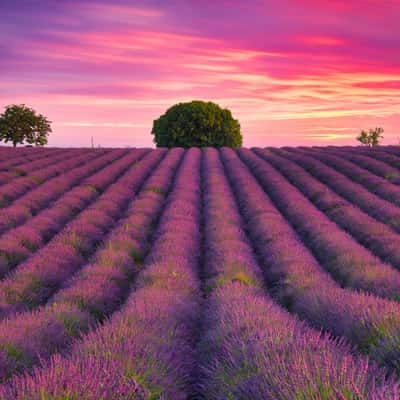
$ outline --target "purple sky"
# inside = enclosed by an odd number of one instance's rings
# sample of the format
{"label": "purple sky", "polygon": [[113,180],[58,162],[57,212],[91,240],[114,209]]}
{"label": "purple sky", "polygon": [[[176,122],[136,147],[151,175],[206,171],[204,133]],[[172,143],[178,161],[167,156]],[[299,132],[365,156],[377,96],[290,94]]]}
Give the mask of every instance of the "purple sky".
{"label": "purple sky", "polygon": [[211,100],[231,109],[234,116],[240,120],[245,145],[356,144],[354,139],[360,129],[378,126],[385,127],[385,143],[399,143],[400,136],[400,1],[281,0],[244,2],[239,1],[106,1],[0,0],[0,105],[26,103],[53,120],[53,133],[50,138],[50,145],[69,146],[88,146],[92,135],[96,143],[105,146],[151,146],[151,122],[176,102],[197,99]]}

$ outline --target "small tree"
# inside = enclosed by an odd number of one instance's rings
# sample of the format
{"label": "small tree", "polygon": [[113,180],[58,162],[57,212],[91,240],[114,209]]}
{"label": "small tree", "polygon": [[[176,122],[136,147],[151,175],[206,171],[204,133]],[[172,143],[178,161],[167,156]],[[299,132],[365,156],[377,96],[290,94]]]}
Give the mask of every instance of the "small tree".
{"label": "small tree", "polygon": [[25,142],[30,144],[41,145],[47,144],[47,136],[52,131],[49,120],[41,114],[38,114],[32,109],[21,103],[21,105],[12,105],[6,106],[4,113],[0,115],[0,139],[6,142],[12,142],[14,147]]}
{"label": "small tree", "polygon": [[153,128],[151,133],[154,135],[154,141],[158,147],[205,147],[207,146],[218,147],[226,146],[231,147],[240,147],[242,144],[242,139],[239,122],[233,118],[231,112],[227,109],[223,109],[213,102],[195,101],[186,103],[180,103],[173,106],[167,110],[165,114],[153,122]]}
{"label": "small tree", "polygon": [[383,135],[384,129],[380,127],[376,127],[375,129],[369,129],[369,132],[362,130],[360,134],[357,138],[358,141],[367,146],[375,146],[379,145],[380,138],[381,139],[383,139]]}

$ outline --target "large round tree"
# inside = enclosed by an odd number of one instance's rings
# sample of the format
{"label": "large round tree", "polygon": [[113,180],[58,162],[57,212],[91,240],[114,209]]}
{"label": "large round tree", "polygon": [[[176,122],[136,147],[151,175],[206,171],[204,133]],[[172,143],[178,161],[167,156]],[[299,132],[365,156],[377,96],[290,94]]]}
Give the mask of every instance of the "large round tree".
{"label": "large round tree", "polygon": [[178,103],[170,108],[159,118],[153,122],[153,128],[151,133],[154,135],[154,141],[158,147],[214,147],[240,147],[242,144],[242,139],[239,122],[234,118],[228,109],[223,109],[218,105],[212,102],[195,101],[184,103]]}

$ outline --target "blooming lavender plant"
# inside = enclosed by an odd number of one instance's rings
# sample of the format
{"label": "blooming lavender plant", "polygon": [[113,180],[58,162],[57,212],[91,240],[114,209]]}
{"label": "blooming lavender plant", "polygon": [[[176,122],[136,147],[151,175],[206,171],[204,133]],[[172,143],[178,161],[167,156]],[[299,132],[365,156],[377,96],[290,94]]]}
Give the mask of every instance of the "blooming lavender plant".
{"label": "blooming lavender plant", "polygon": [[[124,253],[122,250],[113,251],[113,239],[126,231],[125,222],[132,220],[135,215],[141,215],[147,198],[154,198],[154,193],[145,189],[154,184],[167,192],[170,185],[172,176],[182,155],[183,150],[179,149],[170,153],[150,177],[141,191],[138,198],[133,200],[130,205],[127,217],[120,221],[109,237],[103,249],[98,250],[93,258],[94,263],[84,266],[81,271],[65,284],[65,288],[61,290],[53,297],[48,305],[34,312],[37,334],[36,346],[22,346],[20,342],[14,344],[25,358],[30,360],[26,367],[38,362],[39,357],[45,359],[51,353],[68,345],[74,337],[78,336],[80,332],[85,330],[96,321],[100,321],[116,309],[124,299],[129,283],[140,268],[140,264],[131,255],[127,249]],[[38,340],[44,335],[40,333],[44,328],[42,324],[49,324],[49,319],[57,321],[60,317],[58,311],[68,307],[73,310],[78,309],[85,321],[79,329],[73,329],[67,337],[61,336],[59,340],[46,344]],[[18,314],[12,319],[4,320],[7,327],[3,343],[13,343],[12,334],[13,328],[18,327],[26,336],[29,329],[33,329],[32,325],[26,325],[25,321],[30,321],[24,314]],[[165,200],[164,196],[158,195],[158,202],[150,202],[146,209],[147,219],[142,221],[142,226],[137,226],[142,231],[154,221],[162,209]],[[144,179],[153,168],[155,163],[165,154],[165,150],[158,150],[136,167],[142,171],[136,171],[138,179]],[[2,353],[4,362],[2,379],[16,371],[24,369],[24,361],[18,364],[6,353]],[[134,232],[129,230],[129,238],[135,245]],[[133,182],[128,185],[129,181],[124,179],[127,191]],[[53,274],[53,279],[58,279],[60,272]],[[147,238],[142,238],[142,243],[149,238],[150,230]]]}
{"label": "blooming lavender plant", "polygon": [[305,153],[310,155],[339,171],[356,182],[360,183],[373,193],[386,200],[400,207],[400,195],[398,187],[384,178],[379,177],[364,169],[359,167],[355,163],[348,161],[333,154],[320,153],[316,151],[310,151],[308,149]]}
{"label": "blooming lavender plant", "polygon": [[18,155],[9,151],[9,149],[3,148],[2,154],[2,158],[0,162],[0,171],[22,168],[23,169],[32,170],[32,166],[28,165],[34,162],[39,163],[39,167],[42,162],[52,156],[69,153],[75,155],[83,152],[81,150],[69,149],[45,149],[47,148],[35,149],[33,153],[33,151],[25,150],[21,149],[17,150]]}
{"label": "blooming lavender plant", "polygon": [[0,189],[0,208],[4,207],[20,196],[32,189],[39,186],[48,179],[56,176],[71,168],[77,166],[84,161],[88,156],[84,153],[77,157],[67,152],[57,156],[53,156],[51,165],[34,172],[34,173],[25,175],[15,179],[9,183],[1,186]]}
{"label": "blooming lavender plant", "polygon": [[[51,164],[52,162],[51,156],[57,155],[66,152],[64,151],[56,151],[54,152],[48,151],[45,153],[40,154],[40,157],[34,158],[29,157],[28,159],[24,157],[15,163],[15,159],[12,163],[8,163],[9,167],[5,162],[0,163],[4,167],[0,167],[0,185],[7,183],[11,181],[18,176],[22,176],[27,175],[28,172],[31,173],[38,170]],[[13,165],[17,165],[14,168]],[[1,169],[5,168],[5,170]]]}
{"label": "blooming lavender plant", "polygon": [[[140,389],[146,398],[186,399],[189,393],[189,376],[193,363],[193,335],[199,310],[199,292],[196,268],[200,247],[200,178],[199,174],[200,150],[188,150],[177,174],[172,191],[167,197],[165,210],[161,218],[152,249],[144,261],[143,272],[139,274],[136,285],[137,290],[133,292],[121,311],[102,327],[90,333],[81,343],[77,343],[68,359],[55,356],[46,368],[34,370],[32,378],[15,377],[11,383],[1,388],[3,398],[39,398],[43,393],[49,397],[72,396],[91,399],[92,392],[100,398],[106,393],[111,398],[118,398],[119,393],[125,393],[126,398],[135,398],[135,391]],[[164,262],[153,262],[162,252],[169,249],[168,242],[183,250],[181,254],[167,253],[162,258]],[[89,365],[102,365],[102,373],[112,378],[101,381],[95,379],[98,374]],[[84,379],[74,379],[78,371],[85,371]],[[191,248],[197,251],[188,251],[184,248],[189,240]],[[180,226],[180,221],[185,221],[181,230],[168,228]],[[152,197],[155,192],[147,191]],[[135,229],[135,224],[127,227]],[[131,382],[132,387],[127,386],[127,382]],[[177,201],[181,207],[175,207]],[[158,183],[156,187],[163,187]]]}
{"label": "blooming lavender plant", "polygon": [[273,165],[298,189],[323,212],[332,220],[358,240],[362,244],[385,261],[390,263],[398,269],[400,268],[400,235],[384,223],[379,222],[350,203],[323,184],[314,178],[300,167],[286,158],[280,157],[269,151],[259,149],[255,149],[256,154],[268,161]]}
{"label": "blooming lavender plant", "polygon": [[[0,322],[0,399],[34,400],[67,399],[97,400],[182,399],[358,399],[399,399],[398,382],[391,372],[400,375],[400,309],[397,301],[383,298],[398,284],[387,273],[393,270],[372,252],[396,266],[396,228],[389,216],[395,216],[398,208],[309,155],[313,153],[333,155],[354,150],[334,147],[327,149],[287,149],[251,150],[209,149],[106,150],[98,157],[89,151],[79,150],[69,153],[84,160],[85,164],[50,178],[38,161],[30,179],[36,185],[16,198],[4,214],[5,230],[0,237],[0,265],[7,276],[0,284],[0,308],[4,317]],[[37,149],[18,149],[13,154],[27,165],[41,159]],[[399,150],[383,147],[376,151],[394,163]],[[368,204],[375,198],[389,206],[379,215],[379,203]],[[9,162],[3,171],[16,171],[21,164]],[[0,147],[0,158],[7,159],[9,150]],[[370,157],[364,149],[357,149],[357,156]],[[306,168],[298,159],[306,160],[315,170]],[[353,201],[350,194],[362,193]]]}
{"label": "blooming lavender plant", "polygon": [[[341,288],[321,267],[309,251],[304,247],[296,234],[252,176],[233,152],[223,151],[224,160],[241,209],[246,219],[250,235],[264,263],[264,271],[275,297],[288,308],[317,327],[328,330],[336,336],[344,336],[353,344],[379,362],[392,368],[392,362],[387,361],[391,354],[396,354],[396,343],[391,340],[400,327],[400,311],[398,303],[363,293]],[[383,355],[383,347],[387,356],[385,361]],[[375,352],[381,348],[380,354]]]}
{"label": "blooming lavender plant", "polygon": [[243,149],[238,152],[252,169],[263,187],[275,202],[280,210],[295,228],[323,265],[342,285],[360,289],[385,297],[395,299],[399,298],[400,292],[400,273],[389,265],[384,263],[353,239],[349,234],[342,230],[323,213],[315,208],[300,192],[291,185],[271,165],[266,163],[249,150]]}
{"label": "blooming lavender plant", "polygon": [[[396,392],[396,386],[384,377],[384,372],[369,364],[367,359],[352,356],[350,348],[342,341],[335,341],[311,329],[276,305],[269,297],[265,296],[258,266],[250,244],[240,227],[242,223],[234,198],[226,179],[216,150],[207,149],[206,153],[205,178],[206,203],[205,214],[206,248],[206,275],[211,282],[211,294],[208,299],[205,312],[204,334],[197,349],[201,370],[198,392],[200,398],[215,399],[233,398],[238,399],[288,399],[357,398],[391,398]],[[245,258],[237,262],[233,249],[237,248]],[[229,161],[226,168],[235,176],[236,170]],[[229,242],[231,246],[223,246],[224,242]],[[230,155],[226,154],[225,162]]]}
{"label": "blooming lavender plant", "polygon": [[369,152],[364,154],[354,154],[354,152],[345,151],[341,150],[335,150],[328,153],[348,160],[380,177],[385,179],[392,183],[397,185],[400,184],[399,173],[398,169],[394,168],[387,164],[375,158],[373,153]]}
{"label": "blooming lavender plant", "polygon": [[376,219],[388,225],[400,233],[400,209],[396,206],[372,193],[363,186],[357,183],[318,160],[305,154],[295,151],[291,151],[273,150],[273,152],[295,162],[303,167],[312,175],[339,194],[355,205],[359,207],[364,211]]}
{"label": "blooming lavender plant", "polygon": [[[92,205],[88,207],[74,219],[40,251],[16,268],[13,275],[0,283],[2,290],[0,296],[0,314],[4,316],[19,310],[33,308],[46,301],[50,295],[58,289],[62,283],[81,267],[84,262],[95,250],[102,240],[107,231],[112,227],[118,217],[123,215],[124,207],[128,206],[133,194],[138,190],[143,181],[159,160],[163,152],[152,153],[144,162],[132,166],[114,183]],[[42,263],[44,258],[47,263]],[[31,290],[34,284],[35,290]]]}
{"label": "blooming lavender plant", "polygon": [[[67,193],[50,208],[30,219],[26,224],[11,230],[0,236],[0,250],[9,261],[4,266],[1,271],[1,276],[10,271],[20,262],[36,251],[41,241],[47,241],[51,239],[54,234],[61,230],[67,221],[73,219],[79,211],[81,211],[99,196],[99,192],[90,190],[90,189],[85,181],[80,186]],[[121,160],[116,161],[110,166],[96,173],[96,175],[104,174],[107,177],[104,183],[100,186],[103,190],[112,182],[109,175],[115,179],[126,171],[132,162],[136,162],[145,153],[140,151],[129,154]],[[26,229],[37,232],[36,236],[36,240],[34,244],[32,238],[27,241],[33,245],[24,246],[30,251],[22,253],[25,254],[17,259],[11,257],[7,248],[10,240],[17,240],[23,244],[26,236],[24,233]],[[3,221],[3,227],[15,225],[15,219]],[[19,213],[20,218],[26,219],[31,215],[29,211],[26,211],[26,215]],[[5,209],[0,211],[0,217],[3,210],[6,215],[13,211]],[[119,151],[112,159],[121,154]],[[37,235],[41,236],[42,240],[38,240]],[[14,206],[9,208],[15,210]]]}

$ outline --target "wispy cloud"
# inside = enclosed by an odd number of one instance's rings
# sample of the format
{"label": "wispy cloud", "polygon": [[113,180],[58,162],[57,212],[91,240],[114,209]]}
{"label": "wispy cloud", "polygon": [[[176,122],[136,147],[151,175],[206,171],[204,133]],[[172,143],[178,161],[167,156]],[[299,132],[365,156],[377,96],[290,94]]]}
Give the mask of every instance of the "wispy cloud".
{"label": "wispy cloud", "polygon": [[342,140],[347,138],[352,139],[354,139],[354,134],[342,134],[326,133],[322,133],[320,134],[306,134],[305,137],[313,139],[323,141],[333,141]]}
{"label": "wispy cloud", "polygon": [[21,0],[19,7],[0,5],[1,72],[0,100],[2,104],[24,101],[50,116],[55,125],[54,144],[68,145],[73,131],[75,141],[97,129],[110,146],[116,136],[107,134],[115,128],[120,132],[119,144],[130,140],[129,130],[135,133],[135,140],[142,144],[151,144],[150,132],[153,120],[174,103],[199,98],[215,101],[231,109],[242,125],[247,145],[259,143],[257,138],[276,144],[279,136],[288,143],[327,140],[349,143],[360,126],[380,124],[385,126],[385,140],[395,142],[400,129],[400,52],[400,3],[389,0],[383,6],[374,1],[340,1],[260,0],[247,5],[212,1],[194,2],[149,0],[139,2],[95,0],[61,0],[50,7],[48,0],[42,0],[33,11]]}
{"label": "wispy cloud", "polygon": [[360,128],[356,127],[335,127],[324,126],[320,127],[314,127],[306,128],[303,130],[310,131],[351,131],[357,130]]}
{"label": "wispy cloud", "polygon": [[127,122],[92,122],[77,121],[73,122],[60,122],[56,124],[60,126],[73,127],[89,127],[96,128],[100,127],[105,128],[105,127],[110,128],[146,128],[149,126],[146,124],[142,124]]}

